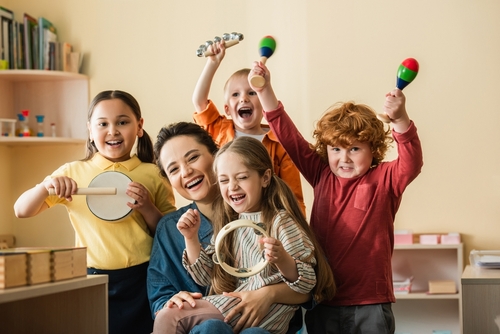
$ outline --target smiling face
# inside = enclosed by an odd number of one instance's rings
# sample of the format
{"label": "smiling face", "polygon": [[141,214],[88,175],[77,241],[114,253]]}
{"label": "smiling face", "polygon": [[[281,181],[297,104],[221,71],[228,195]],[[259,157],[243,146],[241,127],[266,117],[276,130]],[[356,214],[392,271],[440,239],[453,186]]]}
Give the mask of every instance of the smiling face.
{"label": "smiling face", "polygon": [[252,90],[248,82],[248,77],[245,75],[235,75],[228,80],[225,89],[225,99],[226,103],[224,107],[226,114],[232,118],[236,130],[249,134],[263,134],[264,132],[261,127],[261,123],[263,116],[262,106],[256,92]]}
{"label": "smiling face", "polygon": [[165,142],[160,152],[159,156],[160,162],[173,188],[184,198],[198,202],[205,203],[212,203],[217,193],[216,183],[214,174],[212,170],[213,166],[214,158],[205,145],[199,143],[191,136],[185,135],[181,135],[172,138]]}
{"label": "smiling face", "polygon": [[143,119],[138,120],[130,107],[120,99],[114,98],[115,99],[104,100],[97,103],[93,110],[92,115],[87,125],[89,132],[90,140],[93,141],[99,153],[109,160],[115,162],[125,161],[129,159],[133,147],[137,137],[143,136]]}
{"label": "smiling face", "polygon": [[217,176],[220,190],[224,201],[230,205],[237,213],[250,212],[257,212],[261,210],[261,202],[263,189],[269,185],[272,170],[268,169],[261,177],[256,170],[249,169],[238,154],[229,151],[223,153],[218,156],[216,164]]}
{"label": "smiling face", "polygon": [[348,147],[333,146],[327,145],[327,153],[329,165],[331,170],[336,176],[344,178],[356,178],[366,174],[373,162],[373,155],[368,143],[364,142],[355,141],[352,145]]}

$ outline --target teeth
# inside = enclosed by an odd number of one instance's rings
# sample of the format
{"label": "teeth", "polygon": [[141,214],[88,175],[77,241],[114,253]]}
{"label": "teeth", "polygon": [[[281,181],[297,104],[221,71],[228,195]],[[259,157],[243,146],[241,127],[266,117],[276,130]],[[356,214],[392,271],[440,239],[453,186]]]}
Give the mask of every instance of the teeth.
{"label": "teeth", "polygon": [[195,185],[201,181],[202,179],[202,177],[200,177],[192,181],[185,185],[189,188]]}
{"label": "teeth", "polygon": [[240,195],[236,196],[231,196],[231,199],[234,201],[238,201],[244,198],[246,196],[244,195]]}
{"label": "teeth", "polygon": [[121,143],[120,141],[108,141],[107,143],[111,145],[113,145]]}

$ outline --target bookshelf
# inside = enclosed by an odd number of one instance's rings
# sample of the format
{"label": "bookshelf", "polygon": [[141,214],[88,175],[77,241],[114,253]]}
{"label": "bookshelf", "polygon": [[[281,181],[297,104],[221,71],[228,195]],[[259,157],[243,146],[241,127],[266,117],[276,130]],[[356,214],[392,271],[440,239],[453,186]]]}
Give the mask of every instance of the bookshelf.
{"label": "bookshelf", "polygon": [[[396,294],[396,302],[393,306],[396,323],[396,332],[421,333],[430,333],[434,330],[450,330],[454,333],[462,333],[462,302],[461,279],[463,268],[463,244],[447,244],[428,245],[419,244],[401,245],[395,245],[392,261],[393,273],[393,279],[397,281],[403,280],[411,276],[414,276],[411,293],[407,294]],[[454,280],[458,292],[454,294],[427,294],[429,280]]]}
{"label": "bookshelf", "polygon": [[[87,135],[86,125],[89,100],[89,78],[85,75],[69,72],[38,70],[0,70],[0,119],[16,119],[21,110],[30,110],[29,127],[36,132],[37,126],[35,115],[44,115],[44,137],[26,137],[4,136],[0,137],[0,178],[7,193],[6,200],[0,202],[0,233],[16,235],[17,246],[68,246],[74,244],[73,232],[65,210],[54,210],[54,212],[20,220],[15,217],[13,210],[14,202],[21,193],[38,183],[60,166],[66,162],[81,159],[85,153],[85,142]],[[51,123],[55,123],[56,137],[51,136]],[[54,230],[62,231],[58,235],[48,236]]]}

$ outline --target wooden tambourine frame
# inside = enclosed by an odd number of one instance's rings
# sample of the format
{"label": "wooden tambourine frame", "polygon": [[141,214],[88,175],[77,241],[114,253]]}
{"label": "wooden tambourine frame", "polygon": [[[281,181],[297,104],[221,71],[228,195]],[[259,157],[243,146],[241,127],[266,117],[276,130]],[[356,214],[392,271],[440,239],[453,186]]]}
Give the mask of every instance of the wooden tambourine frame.
{"label": "wooden tambourine frame", "polygon": [[107,171],[98,175],[90,182],[89,187],[90,188],[112,187],[116,188],[116,195],[88,195],[86,199],[88,208],[96,217],[109,222],[116,222],[128,216],[133,211],[129,206],[128,208],[127,202],[135,203],[135,200],[127,195],[126,192],[128,185],[132,181],[128,176],[123,173],[114,171]]}
{"label": "wooden tambourine frame", "polygon": [[269,237],[266,231],[262,228],[256,223],[250,220],[246,219],[240,219],[233,221],[223,227],[223,228],[217,235],[215,242],[215,257],[212,257],[213,261],[218,264],[228,273],[233,276],[241,278],[249,277],[258,273],[264,269],[268,265],[268,261],[263,258],[259,263],[250,268],[235,268],[227,264],[223,261],[219,261],[218,259],[223,259],[223,256],[221,256],[220,251],[221,242],[225,236],[229,234],[233,230],[243,227],[250,227],[256,230],[256,233],[262,234],[265,237]]}

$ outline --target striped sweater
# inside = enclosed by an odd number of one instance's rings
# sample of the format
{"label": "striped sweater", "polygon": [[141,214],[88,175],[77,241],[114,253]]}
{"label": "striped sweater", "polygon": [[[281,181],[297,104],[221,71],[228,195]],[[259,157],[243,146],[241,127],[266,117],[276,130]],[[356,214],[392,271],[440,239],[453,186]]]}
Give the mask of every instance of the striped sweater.
{"label": "striped sweater", "polygon": [[[290,217],[282,212],[276,216],[271,229],[271,236],[279,239],[288,253],[295,259],[299,276],[296,282],[288,282],[274,265],[270,264],[258,274],[245,278],[240,278],[236,291],[252,291],[267,285],[285,282],[291,289],[300,293],[309,293],[316,284],[316,279],[314,268],[316,260],[313,256],[314,247],[311,241]],[[236,257],[234,267],[251,267],[262,259],[262,251],[258,242],[260,236],[255,233],[253,228],[245,227],[234,230],[234,253]],[[186,251],[183,256],[183,265],[198,284],[206,286],[210,284],[210,275],[214,265],[211,255],[215,253],[215,236],[213,236],[210,245],[205,249],[201,250],[200,256],[193,265],[188,264]],[[290,320],[299,306],[295,305],[273,304],[268,313],[259,326],[274,334],[286,333]],[[239,303],[240,299],[219,295],[211,295],[204,298],[215,306],[225,316],[235,306]],[[261,213],[241,213],[239,219],[247,219],[257,222],[261,222]],[[237,316],[231,320],[230,324],[234,326],[240,316]]]}

